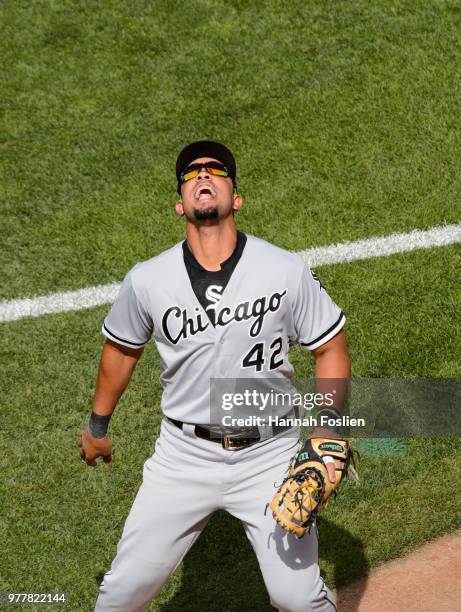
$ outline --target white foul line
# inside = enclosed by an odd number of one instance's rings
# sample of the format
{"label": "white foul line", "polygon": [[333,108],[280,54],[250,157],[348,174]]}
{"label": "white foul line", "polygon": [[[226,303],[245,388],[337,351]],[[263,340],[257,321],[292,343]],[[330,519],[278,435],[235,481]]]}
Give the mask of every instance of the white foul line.
{"label": "white foul line", "polygon": [[[461,223],[423,230],[414,230],[408,233],[398,233],[383,237],[379,237],[327,246],[314,248],[297,252],[312,267],[385,256],[420,249],[443,246],[461,242]],[[56,293],[38,297],[0,301],[0,322],[12,321],[26,317],[37,317],[45,314],[66,312],[90,308],[105,304],[112,303],[116,297],[120,286],[119,282],[66,292]]]}
{"label": "white foul line", "polygon": [[417,249],[424,249],[434,247],[438,247],[461,242],[461,223],[431,228],[427,230],[414,230],[408,233],[397,233],[382,237],[378,237],[361,240],[354,242],[349,242],[323,247],[318,247],[298,252],[304,259],[312,267],[392,255],[398,253],[411,251]]}

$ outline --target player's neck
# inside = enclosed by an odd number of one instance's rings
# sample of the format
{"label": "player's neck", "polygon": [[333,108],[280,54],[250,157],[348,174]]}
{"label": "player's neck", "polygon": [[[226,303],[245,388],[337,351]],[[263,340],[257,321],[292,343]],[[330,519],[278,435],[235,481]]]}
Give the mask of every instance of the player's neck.
{"label": "player's neck", "polygon": [[187,243],[192,253],[201,266],[210,271],[216,271],[221,269],[220,264],[231,256],[235,248],[237,240],[237,230],[233,217],[228,219],[229,222],[206,226],[204,225],[198,226],[188,223],[186,231]]}

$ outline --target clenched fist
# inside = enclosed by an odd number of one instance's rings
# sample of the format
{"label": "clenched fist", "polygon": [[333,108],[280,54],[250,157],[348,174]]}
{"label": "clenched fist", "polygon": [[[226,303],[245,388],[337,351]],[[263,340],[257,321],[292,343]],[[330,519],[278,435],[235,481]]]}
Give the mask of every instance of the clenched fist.
{"label": "clenched fist", "polygon": [[96,460],[99,456],[103,458],[104,463],[111,463],[112,459],[111,451],[112,447],[112,443],[110,438],[107,434],[101,438],[97,438],[91,435],[87,429],[81,432],[79,444],[80,450],[81,459],[86,462],[88,466],[96,467]]}

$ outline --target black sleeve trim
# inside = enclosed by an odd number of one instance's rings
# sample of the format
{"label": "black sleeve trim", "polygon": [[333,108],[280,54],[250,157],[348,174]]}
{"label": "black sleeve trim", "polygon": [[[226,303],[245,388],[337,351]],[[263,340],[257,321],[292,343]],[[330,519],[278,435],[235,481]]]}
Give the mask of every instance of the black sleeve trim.
{"label": "black sleeve trim", "polygon": [[115,339],[120,341],[121,342],[132,345],[132,346],[141,347],[145,345],[146,343],[144,342],[136,343],[119,337],[109,330],[105,324],[103,324],[103,327],[106,332]]}
{"label": "black sleeve trim", "polygon": [[331,333],[341,322],[344,316],[343,312],[341,311],[340,315],[336,322],[334,324],[318,337],[314,340],[310,342],[306,343],[299,343],[303,346],[307,347],[311,346],[315,344]]}

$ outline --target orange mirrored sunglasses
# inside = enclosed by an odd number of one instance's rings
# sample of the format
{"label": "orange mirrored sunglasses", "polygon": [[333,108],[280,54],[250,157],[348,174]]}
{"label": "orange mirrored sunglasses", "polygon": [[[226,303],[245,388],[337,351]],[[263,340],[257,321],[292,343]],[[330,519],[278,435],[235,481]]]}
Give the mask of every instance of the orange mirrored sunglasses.
{"label": "orange mirrored sunglasses", "polygon": [[219,162],[215,161],[208,161],[210,162],[199,163],[195,163],[191,164],[182,171],[179,178],[181,184],[182,184],[192,179],[196,178],[203,168],[210,174],[214,176],[227,177],[229,176],[229,172],[225,166]]}

